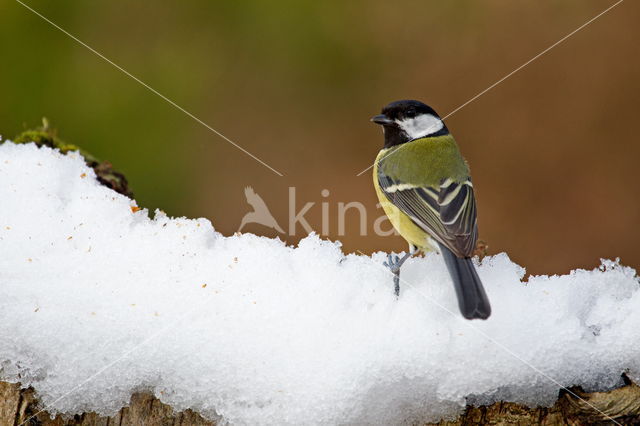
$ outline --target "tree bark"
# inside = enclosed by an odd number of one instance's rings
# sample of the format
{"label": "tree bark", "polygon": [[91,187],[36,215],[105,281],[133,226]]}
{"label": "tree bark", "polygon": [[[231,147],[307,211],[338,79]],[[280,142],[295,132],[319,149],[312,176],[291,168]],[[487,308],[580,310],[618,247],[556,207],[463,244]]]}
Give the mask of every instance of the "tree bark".
{"label": "tree bark", "polygon": [[141,393],[133,395],[128,406],[121,409],[113,416],[108,417],[100,416],[94,413],[84,413],[80,415],[51,417],[47,411],[39,411],[44,407],[40,407],[32,389],[20,389],[19,384],[0,382],[0,426],[16,426],[20,425],[39,426],[214,426],[215,422],[205,420],[198,414],[190,410],[177,413],[169,406],[162,403],[152,395]]}
{"label": "tree bark", "polygon": [[[630,383],[620,388],[607,392],[586,393],[577,388],[572,388],[571,393],[564,391],[552,407],[539,407],[531,408],[518,404],[506,402],[499,402],[488,406],[474,407],[468,406],[462,415],[456,420],[424,424],[441,426],[492,425],[608,425],[618,423],[624,425],[640,425],[640,387]],[[32,389],[20,389],[19,384],[0,382],[0,426],[16,426],[20,425],[39,426],[215,426],[215,422],[206,420],[197,413],[190,410],[177,413],[170,407],[151,395],[142,393],[134,394],[128,406],[123,408],[113,416],[105,417],[92,413],[64,417],[59,415],[53,418],[39,406]]]}

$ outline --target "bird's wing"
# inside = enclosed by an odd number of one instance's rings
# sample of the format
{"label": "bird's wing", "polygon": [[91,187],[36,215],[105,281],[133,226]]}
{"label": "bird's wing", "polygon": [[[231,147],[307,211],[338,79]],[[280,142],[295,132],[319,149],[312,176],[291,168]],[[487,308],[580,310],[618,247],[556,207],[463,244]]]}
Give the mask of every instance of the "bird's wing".
{"label": "bird's wing", "polygon": [[451,179],[442,179],[439,185],[418,185],[392,178],[385,174],[380,166],[377,177],[382,191],[390,202],[411,218],[413,222],[439,242],[443,244],[460,257],[470,257],[474,251],[477,239],[477,223],[476,206],[473,188],[470,178],[457,182]]}

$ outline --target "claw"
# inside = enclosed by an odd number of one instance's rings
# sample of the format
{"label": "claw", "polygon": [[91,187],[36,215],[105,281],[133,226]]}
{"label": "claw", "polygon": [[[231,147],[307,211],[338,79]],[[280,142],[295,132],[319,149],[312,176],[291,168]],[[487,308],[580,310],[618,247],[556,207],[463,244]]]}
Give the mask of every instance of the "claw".
{"label": "claw", "polygon": [[394,282],[394,290],[396,297],[399,297],[400,288],[399,283],[400,269],[403,263],[415,252],[411,250],[401,258],[396,255],[388,254],[387,261],[383,262],[384,266],[390,269],[394,276],[393,280]]}
{"label": "claw", "polygon": [[383,262],[383,265],[390,269],[392,273],[394,273],[399,272],[400,266],[400,258],[396,255],[388,254],[387,261]]}
{"label": "claw", "polygon": [[383,262],[383,265],[390,269],[394,276],[393,280],[394,284],[394,292],[397,298],[399,296],[400,288],[399,284],[399,280],[400,270],[401,266],[404,262],[409,256],[409,253],[401,259],[396,255],[388,254],[387,261]]}

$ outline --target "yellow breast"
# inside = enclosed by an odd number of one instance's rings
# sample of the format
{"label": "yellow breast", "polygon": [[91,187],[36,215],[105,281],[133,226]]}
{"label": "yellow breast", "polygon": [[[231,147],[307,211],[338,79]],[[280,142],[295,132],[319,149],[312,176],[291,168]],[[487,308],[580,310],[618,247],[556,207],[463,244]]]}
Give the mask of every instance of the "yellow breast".
{"label": "yellow breast", "polygon": [[413,222],[410,217],[390,202],[380,188],[377,175],[378,163],[378,159],[384,154],[386,150],[382,150],[378,155],[373,170],[373,177],[375,190],[381,205],[385,213],[394,227],[408,243],[417,247],[424,252],[435,250],[435,246],[429,234],[424,231]]}

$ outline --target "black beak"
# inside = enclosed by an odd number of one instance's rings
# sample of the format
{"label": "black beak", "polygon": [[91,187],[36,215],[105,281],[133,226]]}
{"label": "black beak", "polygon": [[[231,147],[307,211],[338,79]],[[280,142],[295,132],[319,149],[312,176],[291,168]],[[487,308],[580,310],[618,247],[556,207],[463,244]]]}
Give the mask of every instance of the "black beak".
{"label": "black beak", "polygon": [[371,118],[371,121],[377,124],[384,125],[390,125],[397,124],[392,120],[385,115],[384,114],[380,114],[375,116]]}

